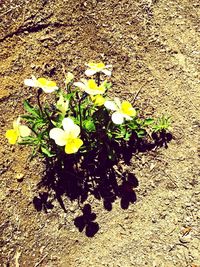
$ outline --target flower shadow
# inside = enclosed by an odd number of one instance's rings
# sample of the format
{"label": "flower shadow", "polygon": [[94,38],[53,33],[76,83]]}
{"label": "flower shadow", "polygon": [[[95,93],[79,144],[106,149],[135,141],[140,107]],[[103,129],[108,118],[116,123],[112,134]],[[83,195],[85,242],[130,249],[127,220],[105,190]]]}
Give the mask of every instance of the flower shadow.
{"label": "flower shadow", "polygon": [[91,205],[87,204],[83,207],[82,211],[83,215],[80,216],[76,218],[75,217],[74,224],[79,230],[81,233],[85,228],[85,233],[87,237],[92,237],[98,232],[99,228],[99,226],[97,222],[94,222],[94,221],[96,218],[96,214],[91,212]]}
{"label": "flower shadow", "polygon": [[[129,142],[126,142],[119,144],[115,142],[109,142],[109,149],[113,152],[109,155],[108,146],[108,139],[105,143],[101,150],[93,150],[84,155],[79,154],[73,155],[60,154],[59,160],[57,160],[50,158],[46,160],[46,173],[38,185],[38,190],[45,189],[45,197],[41,197],[41,193],[39,193],[39,197],[34,197],[33,203],[37,211],[41,211],[43,208],[46,212],[51,202],[50,195],[52,193],[57,200],[65,213],[68,209],[63,200],[63,196],[67,196],[72,201],[77,199],[79,206],[83,206],[82,210],[83,214],[74,220],[74,224],[79,230],[81,232],[85,231],[86,236],[92,237],[99,231],[99,226],[97,222],[93,222],[96,220],[96,214],[92,212],[92,208],[88,201],[88,195],[92,196],[103,203],[103,207],[108,211],[112,211],[112,206],[116,199],[120,199],[120,204],[122,209],[128,209],[129,206],[137,201],[137,198],[135,190],[139,184],[137,177],[133,173],[126,171],[121,171],[124,167],[120,165],[122,161],[126,165],[131,165],[131,158],[134,153],[140,152],[149,151],[157,147],[164,146],[170,141],[169,137],[163,136],[156,136],[153,142],[148,142],[148,140],[142,140],[133,135]],[[36,205],[39,201],[38,199],[42,199],[42,204]]]}

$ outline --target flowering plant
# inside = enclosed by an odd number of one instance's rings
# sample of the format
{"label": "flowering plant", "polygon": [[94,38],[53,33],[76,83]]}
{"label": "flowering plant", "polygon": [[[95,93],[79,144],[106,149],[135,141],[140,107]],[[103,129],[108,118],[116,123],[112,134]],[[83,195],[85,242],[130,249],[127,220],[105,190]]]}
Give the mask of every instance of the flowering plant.
{"label": "flowering plant", "polygon": [[[103,150],[109,159],[115,160],[116,156],[113,149],[113,144],[120,146],[122,144],[129,143],[129,145],[139,139],[149,138],[155,132],[157,136],[162,132],[167,131],[170,125],[169,118],[163,117],[157,121],[150,118],[140,118],[138,109],[134,108],[131,102],[125,100],[121,100],[117,97],[114,98],[108,97],[108,91],[112,85],[109,79],[112,69],[112,65],[106,65],[102,62],[98,63],[91,62],[85,65],[89,68],[84,72],[90,79],[81,79],[81,81],[75,81],[74,75],[68,72],[65,78],[65,89],[59,88],[56,83],[45,78],[36,78],[33,74],[31,79],[25,79],[24,83],[26,86],[38,88],[37,93],[37,105],[33,105],[27,100],[24,101],[24,107],[26,114],[20,116],[13,124],[13,129],[6,131],[6,137],[10,144],[20,144],[33,146],[33,150],[32,157],[39,154],[47,157],[60,159],[61,155],[66,157],[74,154],[79,158],[92,151],[97,156]],[[52,101],[43,103],[41,99],[43,94],[53,94]],[[108,76],[108,80],[102,80],[102,76]],[[20,123],[21,119],[26,125]]]}

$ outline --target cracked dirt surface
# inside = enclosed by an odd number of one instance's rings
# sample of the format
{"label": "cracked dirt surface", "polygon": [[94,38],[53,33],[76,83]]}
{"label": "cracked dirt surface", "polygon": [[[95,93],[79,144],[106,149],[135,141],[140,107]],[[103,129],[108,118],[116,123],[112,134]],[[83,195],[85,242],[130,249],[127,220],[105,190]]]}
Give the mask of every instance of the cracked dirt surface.
{"label": "cracked dirt surface", "polygon": [[[0,198],[1,205],[0,228],[0,266],[26,266],[99,267],[103,266],[138,267],[185,267],[200,266],[200,187],[199,183],[200,169],[200,147],[199,143],[200,129],[200,35],[199,29],[200,7],[198,0],[139,0],[135,1],[125,0],[47,1],[28,1],[2,0],[0,4],[0,40],[1,50],[0,54],[1,64],[0,78],[1,82],[0,98],[1,104],[1,175]],[[28,162],[28,152],[26,148],[9,146],[4,136],[12,121],[22,112],[22,102],[24,98],[33,98],[34,92],[23,86],[23,80],[31,75],[51,77],[62,85],[63,81],[63,66],[80,77],[84,69],[84,63],[91,59],[104,61],[114,65],[112,80],[113,84],[113,94],[128,99],[133,97],[142,85],[142,89],[135,103],[147,116],[171,115],[173,119],[173,138],[167,149],[163,148],[153,151],[143,152],[133,155],[130,166],[120,162],[119,171],[133,173],[139,184],[135,189],[137,201],[125,208],[120,198],[115,199],[110,210],[105,209],[102,199],[96,199],[91,194],[81,206],[89,204],[100,229],[92,238],[86,237],[86,228],[80,233],[74,224],[74,220],[83,214],[76,199],[72,203],[66,195],[61,196],[66,212],[61,207],[53,191],[49,192],[49,200],[54,208],[38,211],[34,208],[33,199],[43,192],[48,192],[45,188],[38,189],[37,185],[43,175],[44,163],[39,159]],[[22,182],[18,177],[23,177]]]}

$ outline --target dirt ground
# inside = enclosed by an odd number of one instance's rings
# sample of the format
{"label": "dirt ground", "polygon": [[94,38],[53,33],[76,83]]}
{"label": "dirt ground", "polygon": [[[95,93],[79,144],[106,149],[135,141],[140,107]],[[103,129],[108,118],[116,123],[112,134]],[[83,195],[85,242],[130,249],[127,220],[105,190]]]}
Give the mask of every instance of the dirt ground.
{"label": "dirt ground", "polygon": [[[0,47],[1,69],[0,73],[1,129],[1,148],[0,153],[1,161],[0,212],[0,266],[7,267],[81,267],[118,267],[193,267],[200,266],[200,146],[199,142],[200,130],[200,20],[200,4],[198,0],[107,0],[41,0],[37,1],[15,0],[0,0]],[[142,87],[135,104],[147,116],[157,117],[164,113],[173,117],[173,138],[168,147],[134,154],[129,165],[121,162],[118,171],[131,173],[139,183],[134,188],[135,199],[124,206],[120,197],[116,197],[109,208],[105,206],[102,198],[95,198],[92,194],[79,206],[77,198],[72,201],[63,193],[60,202],[53,191],[37,187],[46,168],[41,158],[28,162],[29,148],[9,146],[4,136],[7,129],[11,127],[13,121],[18,115],[23,113],[22,99],[33,97],[34,92],[23,85],[23,80],[31,75],[51,77],[63,86],[63,67],[80,77],[85,69],[84,63],[90,60],[101,60],[114,66],[112,79],[113,85],[113,95],[119,95],[126,100],[134,97],[137,91]],[[96,231],[89,237],[88,232],[92,222],[96,227]],[[37,208],[34,203],[46,197],[48,193],[48,199]],[[76,225],[77,218],[83,219],[83,227],[78,229]],[[92,218],[85,218],[83,213],[87,208]]]}

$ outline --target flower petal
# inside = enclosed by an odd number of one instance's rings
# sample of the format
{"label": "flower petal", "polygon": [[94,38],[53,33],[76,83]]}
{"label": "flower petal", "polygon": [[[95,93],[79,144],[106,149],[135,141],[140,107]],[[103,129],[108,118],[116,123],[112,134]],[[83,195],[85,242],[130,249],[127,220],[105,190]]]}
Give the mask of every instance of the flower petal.
{"label": "flower petal", "polygon": [[74,75],[70,72],[68,72],[65,78],[65,83],[66,85],[70,83],[74,78]]}
{"label": "flower petal", "polygon": [[105,75],[110,76],[111,76],[111,72],[112,73],[110,70],[104,69],[102,71]]}
{"label": "flower petal", "polygon": [[110,64],[108,65],[106,65],[105,68],[113,69],[111,68],[114,67]]}
{"label": "flower petal", "polygon": [[121,109],[122,113],[124,113],[126,115],[130,116],[135,117],[137,113],[135,109],[133,108],[131,103],[127,101],[123,101],[121,105]]}
{"label": "flower petal", "polygon": [[42,87],[41,87],[45,93],[51,93],[59,89],[58,88],[57,86],[44,86]]}
{"label": "flower petal", "polygon": [[75,82],[74,85],[75,86],[83,90],[85,90],[86,86],[83,82]]}
{"label": "flower petal", "polygon": [[95,105],[98,106],[102,106],[105,102],[105,98],[101,95],[94,95],[96,96],[91,95],[91,98]]}
{"label": "flower petal", "polygon": [[104,106],[108,109],[115,111],[118,109],[117,104],[116,106],[115,102],[107,100],[106,102],[105,100]]}
{"label": "flower petal", "polygon": [[60,146],[64,146],[65,145],[67,141],[67,137],[65,132],[63,132],[65,131],[59,128],[54,128],[50,130],[49,134],[50,138],[54,139],[56,144]]}
{"label": "flower petal", "polygon": [[31,130],[25,125],[20,125],[19,128],[19,133],[21,137],[26,137],[30,135],[31,134]]}
{"label": "flower petal", "polygon": [[76,153],[83,144],[83,141],[82,140],[78,138],[73,138],[75,139],[69,139],[65,147],[65,153],[70,154]]}
{"label": "flower petal", "polygon": [[114,100],[119,109],[121,108],[121,102],[119,98],[117,97],[115,97]]}
{"label": "flower petal", "polygon": [[87,76],[91,76],[95,74],[97,71],[92,69],[87,69],[85,72],[85,73]]}
{"label": "flower petal", "polygon": [[7,130],[6,133],[6,135],[5,135],[8,140],[9,143],[12,144],[16,144],[17,141],[19,136],[17,131],[16,131],[13,129],[9,130]]}
{"label": "flower petal", "polygon": [[37,80],[31,79],[26,79],[25,78],[24,83],[26,86],[34,87],[38,87],[38,85]]}
{"label": "flower petal", "polygon": [[73,120],[70,118],[64,118],[62,122],[62,125],[65,131],[67,132],[71,131],[72,128],[73,130],[74,125],[75,125]]}
{"label": "flower petal", "polygon": [[17,131],[18,131],[20,124],[20,120],[21,120],[20,116],[15,120],[13,122],[13,129]]}
{"label": "flower petal", "polygon": [[115,112],[113,113],[111,118],[112,118],[113,123],[118,124],[122,124],[124,121],[124,119],[123,115],[119,112]]}

